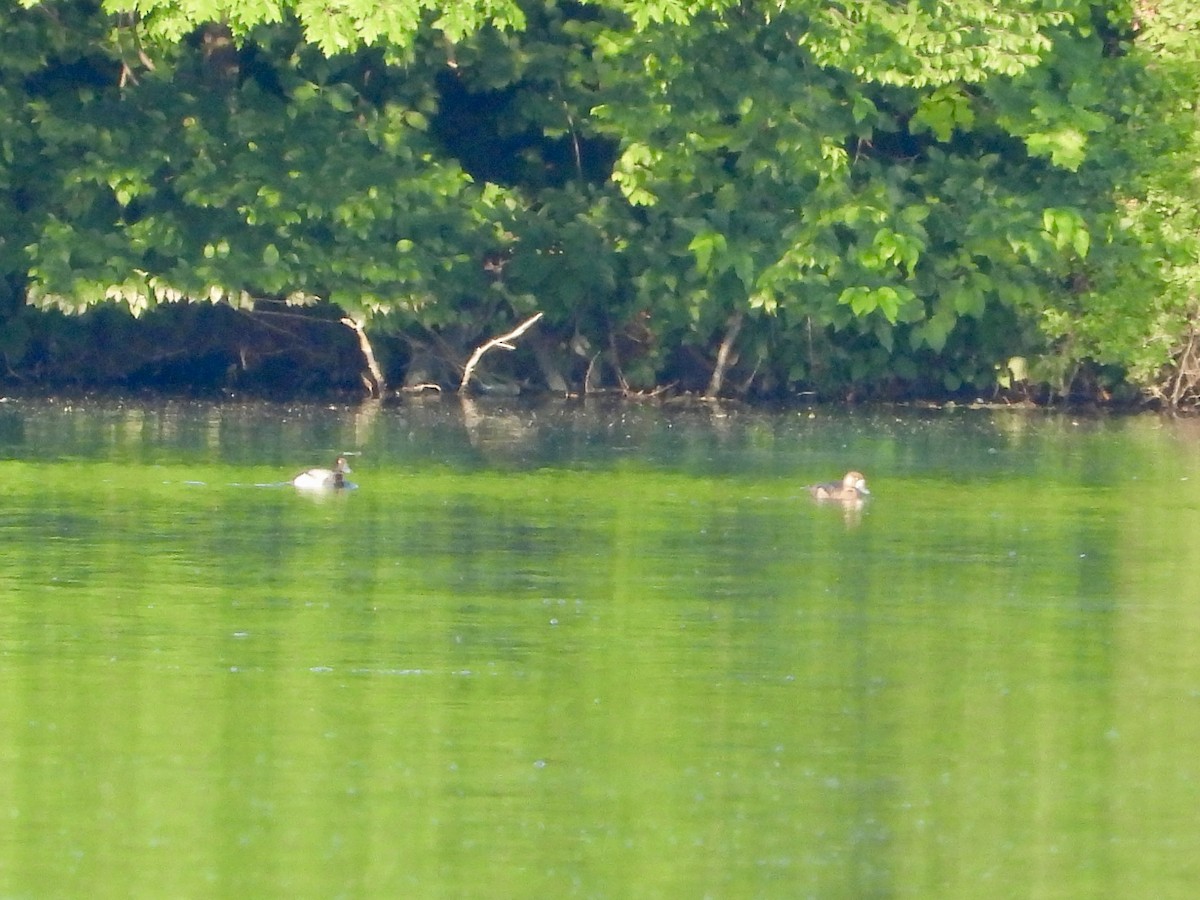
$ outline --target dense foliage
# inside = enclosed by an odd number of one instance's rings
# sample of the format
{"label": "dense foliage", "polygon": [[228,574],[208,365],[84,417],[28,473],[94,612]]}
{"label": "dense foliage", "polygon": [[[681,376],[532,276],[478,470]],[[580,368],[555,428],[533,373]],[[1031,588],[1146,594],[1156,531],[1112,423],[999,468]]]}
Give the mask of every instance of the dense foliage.
{"label": "dense foliage", "polygon": [[[7,54],[0,61],[1,350],[11,370],[29,369],[70,326],[21,305],[74,313],[113,302],[138,313],[183,300],[215,302],[278,333],[301,306],[367,329],[393,379],[455,383],[473,346],[540,311],[546,315],[499,364],[513,378],[561,389],[681,387],[730,394],[906,395],[964,391],[1098,392],[1126,384],[1178,403],[1194,393],[1192,322],[1198,282],[1195,99],[1200,93],[1200,48],[1186,0],[1164,0],[1142,9],[1121,0],[963,0],[765,3],[705,0],[344,4],[114,0],[0,5]],[[253,329],[233,325],[239,348]]]}

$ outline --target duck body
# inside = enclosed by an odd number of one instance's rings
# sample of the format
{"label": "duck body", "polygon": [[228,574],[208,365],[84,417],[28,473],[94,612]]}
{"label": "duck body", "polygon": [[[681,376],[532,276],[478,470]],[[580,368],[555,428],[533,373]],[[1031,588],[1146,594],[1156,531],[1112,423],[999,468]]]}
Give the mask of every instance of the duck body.
{"label": "duck body", "polygon": [[332,469],[318,468],[313,468],[300,473],[291,480],[291,484],[300,490],[335,490],[344,488],[348,485],[344,476],[352,471],[348,465],[344,456],[338,456]]}
{"label": "duck body", "polygon": [[833,501],[847,503],[861,502],[870,493],[863,475],[856,471],[850,471],[844,477],[841,483],[833,482],[810,485],[808,489],[813,498],[819,501]]}

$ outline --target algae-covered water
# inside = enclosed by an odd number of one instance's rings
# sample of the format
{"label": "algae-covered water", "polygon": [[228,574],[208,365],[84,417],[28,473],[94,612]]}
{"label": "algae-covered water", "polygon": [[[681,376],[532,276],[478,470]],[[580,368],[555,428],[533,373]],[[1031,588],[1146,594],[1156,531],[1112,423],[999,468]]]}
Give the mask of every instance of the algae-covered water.
{"label": "algae-covered water", "polygon": [[[1188,897],[1200,881],[1200,552],[1200,445],[1195,422],[1006,411],[769,411],[572,404],[481,406],[451,400],[358,407],[21,402],[0,403],[0,896],[43,897]],[[874,495],[863,510],[813,505],[802,485],[840,477],[848,467],[865,471]],[[347,451],[357,489],[322,497],[296,493],[286,479]]]}

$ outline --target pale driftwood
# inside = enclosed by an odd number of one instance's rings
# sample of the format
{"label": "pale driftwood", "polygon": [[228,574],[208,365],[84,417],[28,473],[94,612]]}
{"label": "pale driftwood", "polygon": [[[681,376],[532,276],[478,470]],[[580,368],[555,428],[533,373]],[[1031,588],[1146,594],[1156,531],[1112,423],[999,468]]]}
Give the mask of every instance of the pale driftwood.
{"label": "pale driftwood", "polygon": [[729,321],[726,334],[720,346],[716,362],[707,391],[704,395],[705,399],[715,399],[719,396],[723,383],[725,373],[729,365],[732,349],[743,323],[744,314],[740,311],[732,316]]}
{"label": "pale driftwood", "polygon": [[376,398],[381,397],[385,388],[385,379],[373,353],[373,349],[367,336],[362,321],[346,316],[341,319],[341,323],[352,329],[358,338],[359,344],[367,366],[367,372],[362,375],[364,386],[370,395]]}
{"label": "pale driftwood", "polygon": [[585,395],[597,392],[598,388],[596,377],[597,367],[597,363],[601,355],[598,351],[590,359],[583,381],[583,391]]}
{"label": "pale driftwood", "polygon": [[480,346],[475,350],[464,368],[459,390],[464,391],[468,385],[476,367],[485,353],[497,347],[511,351],[516,348],[510,343],[525,332],[544,316],[543,312],[538,312],[509,332],[491,339]]}

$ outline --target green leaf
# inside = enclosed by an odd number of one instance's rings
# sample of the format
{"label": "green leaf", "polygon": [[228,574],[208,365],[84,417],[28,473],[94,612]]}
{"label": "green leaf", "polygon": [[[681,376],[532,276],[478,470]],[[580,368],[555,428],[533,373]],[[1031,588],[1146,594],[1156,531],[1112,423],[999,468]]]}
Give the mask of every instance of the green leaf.
{"label": "green leaf", "polygon": [[1043,229],[1050,238],[1056,248],[1061,250],[1071,248],[1081,257],[1086,256],[1090,246],[1090,236],[1086,223],[1080,214],[1074,210],[1062,208],[1048,208],[1043,211]]}
{"label": "green leaf", "polygon": [[428,119],[424,114],[416,110],[406,110],[402,115],[403,122],[411,128],[421,131],[427,131],[429,126]]}
{"label": "green leaf", "polygon": [[752,291],[754,287],[755,277],[755,265],[754,260],[751,254],[747,252],[743,252],[738,254],[734,260],[733,269],[746,291]]}
{"label": "green leaf", "polygon": [[939,141],[944,142],[949,141],[957,127],[968,129],[974,124],[974,116],[969,97],[959,89],[948,86],[936,89],[931,95],[922,98],[911,122],[914,131],[926,130],[932,132]]}
{"label": "green leaf", "polygon": [[349,113],[353,111],[354,105],[353,94],[347,85],[336,85],[324,90],[322,94],[329,106],[338,112]]}
{"label": "green leaf", "polygon": [[772,294],[760,291],[750,295],[748,299],[748,304],[751,309],[759,309],[768,314],[774,314],[778,308],[777,300]]}
{"label": "green leaf", "polygon": [[957,284],[947,289],[947,294],[953,306],[955,312],[960,316],[981,317],[985,309],[986,301],[983,292],[972,285],[964,284]]}
{"label": "green leaf", "polygon": [[873,329],[876,338],[884,349],[890,353],[894,350],[894,329],[891,323],[882,320],[876,319]]}
{"label": "green leaf", "polygon": [[857,316],[862,317],[874,311],[877,305],[877,301],[873,293],[869,288],[860,285],[843,290],[838,299],[839,305],[848,305],[853,313]]}
{"label": "green leaf", "polygon": [[882,312],[889,323],[896,324],[901,302],[900,297],[896,289],[890,286],[885,286],[875,291],[875,306]]}
{"label": "green leaf", "polygon": [[855,93],[852,99],[851,115],[855,123],[860,124],[876,116],[878,111],[875,105],[870,99],[859,93]]}
{"label": "green leaf", "polygon": [[1086,157],[1087,137],[1076,128],[1064,128],[1056,131],[1028,134],[1025,139],[1027,147],[1031,155],[1049,157],[1054,164],[1072,172],[1077,171]]}
{"label": "green leaf", "polygon": [[958,319],[952,314],[941,311],[913,328],[913,338],[914,348],[924,345],[936,353],[943,350],[948,338]]}
{"label": "green leaf", "polygon": [[1090,234],[1085,228],[1081,228],[1073,234],[1072,242],[1075,251],[1080,258],[1086,257],[1090,248]]}
{"label": "green leaf", "polygon": [[701,273],[708,273],[711,269],[714,254],[724,253],[726,246],[726,240],[723,234],[710,230],[697,233],[688,245],[688,250],[694,254],[697,268]]}

